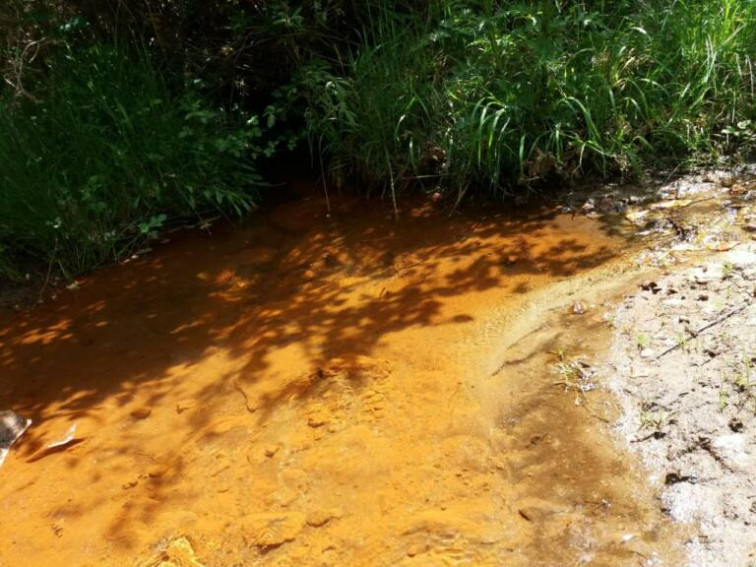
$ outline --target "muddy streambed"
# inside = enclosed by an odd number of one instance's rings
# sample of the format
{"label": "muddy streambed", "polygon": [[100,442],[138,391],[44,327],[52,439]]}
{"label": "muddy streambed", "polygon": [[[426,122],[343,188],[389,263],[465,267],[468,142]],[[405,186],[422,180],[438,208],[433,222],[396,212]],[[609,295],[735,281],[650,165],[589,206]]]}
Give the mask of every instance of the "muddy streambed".
{"label": "muddy streambed", "polygon": [[[618,215],[593,219],[546,209],[517,214],[468,211],[451,217],[423,202],[407,208],[397,224],[386,211],[341,198],[328,218],[322,199],[312,195],[257,214],[245,229],[182,234],[144,258],[96,272],[39,309],[0,318],[0,408],[10,408],[34,421],[0,470],[0,566],[83,565],[327,566],[466,565],[678,565],[686,528],[669,523],[638,459],[623,451],[609,433],[617,404],[601,388],[584,395],[555,370],[560,360],[590,359],[607,349],[612,334],[604,314],[639,273],[632,261],[642,243],[630,238],[631,226]],[[55,452],[43,449],[76,425],[75,442]]]}

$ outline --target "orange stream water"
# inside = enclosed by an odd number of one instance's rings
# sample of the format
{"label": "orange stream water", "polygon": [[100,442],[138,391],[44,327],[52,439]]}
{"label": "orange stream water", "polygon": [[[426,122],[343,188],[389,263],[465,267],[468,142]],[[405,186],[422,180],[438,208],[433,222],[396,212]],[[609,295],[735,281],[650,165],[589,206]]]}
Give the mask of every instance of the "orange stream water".
{"label": "orange stream water", "polygon": [[[253,216],[247,228],[181,235],[143,259],[98,271],[38,310],[0,318],[0,409],[11,408],[35,421],[0,471],[0,566],[163,565],[258,566],[637,565],[656,551],[674,564],[675,535],[631,459],[614,447],[603,423],[555,383],[553,350],[592,355],[606,343],[599,306],[580,317],[567,313],[575,299],[590,304],[615,293],[627,244],[619,225],[539,211],[517,216],[476,210],[451,217],[420,203],[394,222],[384,209],[342,199],[328,219],[321,198],[308,197]],[[54,453],[43,450],[75,423],[77,442]],[[175,541],[187,542],[193,550],[179,557]]]}

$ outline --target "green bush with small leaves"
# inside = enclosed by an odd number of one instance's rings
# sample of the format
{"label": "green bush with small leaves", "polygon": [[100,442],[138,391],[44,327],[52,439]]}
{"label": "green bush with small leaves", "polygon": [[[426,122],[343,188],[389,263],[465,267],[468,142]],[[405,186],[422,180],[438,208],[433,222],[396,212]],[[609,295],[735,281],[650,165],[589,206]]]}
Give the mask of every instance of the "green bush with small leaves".
{"label": "green bush with small leaves", "polygon": [[257,116],[241,122],[209,104],[195,90],[168,82],[143,50],[134,49],[129,52],[101,45],[84,50],[66,51],[57,58],[31,98],[3,100],[0,109],[0,215],[0,272],[17,277],[22,264],[52,265],[70,277],[133,252],[161,228],[177,218],[219,213],[238,215],[250,209],[263,182],[254,167],[255,162],[266,150]]}

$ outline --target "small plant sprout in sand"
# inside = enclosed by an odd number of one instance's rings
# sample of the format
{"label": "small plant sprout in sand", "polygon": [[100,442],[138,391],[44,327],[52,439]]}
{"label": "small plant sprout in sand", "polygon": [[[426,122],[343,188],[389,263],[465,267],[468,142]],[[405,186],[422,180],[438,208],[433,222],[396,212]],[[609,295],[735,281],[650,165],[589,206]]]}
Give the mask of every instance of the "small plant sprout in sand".
{"label": "small plant sprout in sand", "polygon": [[640,331],[636,336],[636,345],[638,350],[641,351],[647,347],[649,343],[649,337]]}
{"label": "small plant sprout in sand", "polygon": [[741,409],[750,403],[753,410],[756,411],[756,383],[751,376],[752,369],[756,361],[756,357],[752,356],[750,357],[743,355],[737,369],[733,384],[735,392],[738,396],[738,405]]}
{"label": "small plant sprout in sand", "polygon": [[732,275],[734,271],[734,267],[732,263],[727,261],[723,263],[722,268],[722,275],[723,273],[722,279],[729,279]]}
{"label": "small plant sprout in sand", "polygon": [[616,314],[612,313],[605,313],[603,316],[604,321],[612,328],[616,328],[617,321],[617,317]]}
{"label": "small plant sprout in sand", "polygon": [[691,343],[690,339],[686,334],[682,332],[678,332],[676,337],[676,341],[677,347],[684,351],[689,353],[691,350]]}
{"label": "small plant sprout in sand", "polygon": [[559,375],[559,380],[555,381],[554,385],[562,387],[565,393],[575,392],[575,405],[580,405],[584,401],[585,393],[591,391],[598,386],[590,380],[595,374],[588,363],[579,358],[568,360],[563,350],[561,348],[556,352],[558,360],[553,370]]}
{"label": "small plant sprout in sand", "polygon": [[729,403],[729,395],[724,388],[720,388],[719,393],[719,410],[724,412]]}
{"label": "small plant sprout in sand", "polygon": [[655,404],[643,403],[640,412],[640,430],[650,430],[652,435],[660,433],[662,429],[666,424],[670,423],[675,413],[674,411],[663,409],[656,409]]}

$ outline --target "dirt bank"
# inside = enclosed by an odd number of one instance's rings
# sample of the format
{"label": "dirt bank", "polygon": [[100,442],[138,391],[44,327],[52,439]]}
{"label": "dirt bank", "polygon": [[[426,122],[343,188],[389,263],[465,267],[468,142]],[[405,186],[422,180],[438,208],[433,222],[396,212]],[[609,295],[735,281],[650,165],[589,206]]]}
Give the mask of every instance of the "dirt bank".
{"label": "dirt bank", "polygon": [[664,508],[675,520],[697,523],[700,529],[690,542],[689,565],[746,565],[756,552],[756,485],[753,478],[756,432],[753,421],[756,408],[756,384],[753,373],[756,351],[754,288],[756,284],[756,252],[739,249],[681,273],[659,278],[626,301],[616,320],[624,335],[614,344],[619,378],[614,385],[627,410],[620,429],[643,455],[652,473],[652,479],[664,484]]}
{"label": "dirt bank", "polygon": [[[322,199],[311,196],[258,215],[247,229],[213,235],[186,234],[141,260],[101,270],[32,313],[4,315],[0,326],[1,404],[35,421],[0,470],[0,532],[8,534],[0,548],[1,565],[156,565],[164,561],[211,566],[272,565],[677,565],[682,534],[664,515],[641,467],[611,440],[608,424],[613,405],[605,394],[574,389],[556,369],[559,361],[590,360],[610,343],[611,331],[601,306],[629,284],[637,269],[627,262],[635,246],[620,215],[592,219],[545,209],[513,216],[472,210],[453,218],[422,203],[403,211],[404,222],[395,223],[388,212],[338,199],[328,219]],[[54,453],[43,449],[76,424],[76,442]]]}
{"label": "dirt bank", "polygon": [[645,252],[639,260],[657,266],[627,297],[612,318],[615,329],[609,383],[624,407],[618,430],[629,447],[641,454],[648,468],[650,481],[663,489],[662,507],[670,517],[695,527],[686,544],[685,565],[714,567],[751,564],[756,558],[756,483],[753,477],[756,454],[756,379],[754,375],[756,348],[756,246],[752,243],[754,182],[728,183],[712,187],[705,179],[692,179],[668,188],[670,198],[657,208],[658,218],[671,217],[670,239],[654,250]]}

